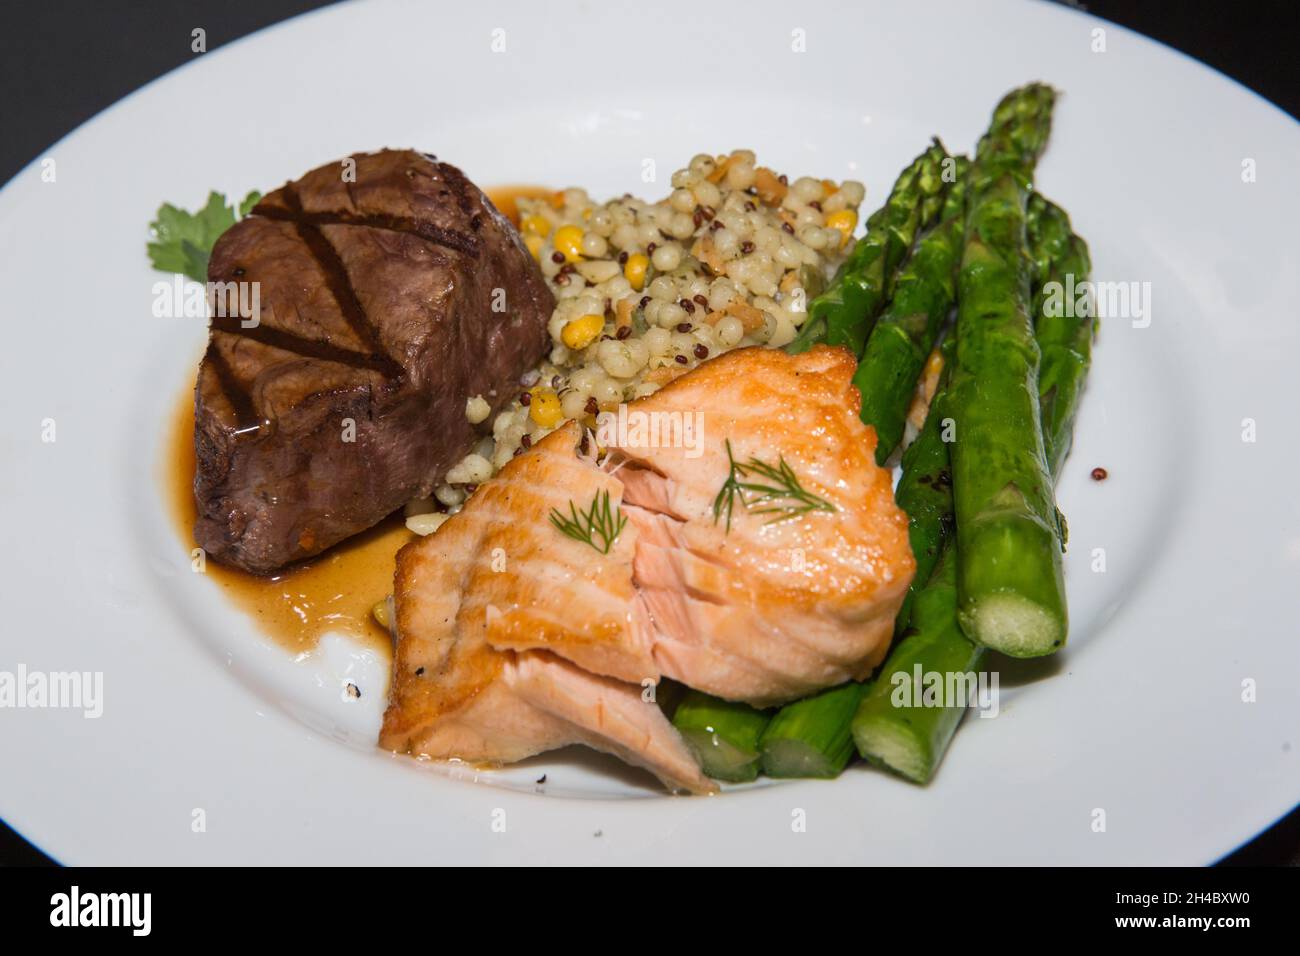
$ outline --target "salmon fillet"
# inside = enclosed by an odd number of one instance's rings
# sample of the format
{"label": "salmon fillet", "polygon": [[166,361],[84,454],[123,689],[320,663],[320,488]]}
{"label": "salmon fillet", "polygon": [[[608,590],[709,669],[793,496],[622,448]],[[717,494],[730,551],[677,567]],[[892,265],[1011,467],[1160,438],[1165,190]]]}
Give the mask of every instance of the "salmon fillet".
{"label": "salmon fillet", "polygon": [[[718,696],[769,707],[872,672],[886,653],[893,623],[915,570],[904,513],[894,503],[890,473],[874,464],[875,434],[859,421],[853,359],[845,350],[820,347],[798,356],[757,348],[726,353],[627,408],[628,421],[648,415],[670,424],[698,414],[700,441],[648,448],[632,427],[599,432],[610,453],[598,462],[591,439],[571,421],[513,460],[434,533],[400,551],[395,591],[398,637],[391,697],[381,736],[382,746],[432,757],[503,763],[572,743],[587,744],[649,769],[671,788],[700,792],[712,786],[659,708],[643,702],[641,689],[665,676]],[[581,542],[560,532],[549,517],[606,501],[618,535]],[[775,481],[764,474],[787,478],[766,497],[754,486]],[[748,486],[727,492],[732,477]]]}

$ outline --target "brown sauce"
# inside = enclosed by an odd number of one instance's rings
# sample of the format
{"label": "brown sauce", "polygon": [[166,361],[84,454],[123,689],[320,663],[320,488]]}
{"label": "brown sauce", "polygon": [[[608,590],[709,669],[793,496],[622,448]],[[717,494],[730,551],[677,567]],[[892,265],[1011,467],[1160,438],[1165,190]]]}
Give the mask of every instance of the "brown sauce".
{"label": "brown sauce", "polygon": [[[269,577],[260,577],[207,560],[205,572],[235,606],[246,612],[266,635],[293,654],[311,651],[326,632],[344,633],[382,650],[390,646],[390,635],[372,616],[372,606],[392,592],[396,551],[416,536],[407,530],[400,512],[370,530],[345,541],[321,555]],[[186,392],[173,416],[163,464],[168,502],[185,549],[193,549],[193,529],[197,513],[192,488],[195,467],[192,393]]]}
{"label": "brown sauce", "polygon": [[[407,530],[400,512],[366,532],[348,539],[321,555],[269,577],[260,577],[207,560],[205,571],[233,604],[248,614],[265,634],[293,654],[311,651],[324,634],[338,631],[385,649],[391,644],[388,632],[373,618],[372,607],[392,592],[396,552],[416,536]],[[172,417],[163,465],[166,497],[184,548],[193,549],[193,529],[197,514],[192,489],[195,467],[192,393],[186,392]],[[515,185],[487,189],[486,194],[503,214],[518,226],[519,220],[518,199],[551,198],[556,190],[534,185]]]}
{"label": "brown sauce", "polygon": [[533,185],[514,185],[487,188],[484,191],[493,204],[517,227],[520,223],[520,215],[517,203],[519,199],[550,199],[557,191],[552,188]]}

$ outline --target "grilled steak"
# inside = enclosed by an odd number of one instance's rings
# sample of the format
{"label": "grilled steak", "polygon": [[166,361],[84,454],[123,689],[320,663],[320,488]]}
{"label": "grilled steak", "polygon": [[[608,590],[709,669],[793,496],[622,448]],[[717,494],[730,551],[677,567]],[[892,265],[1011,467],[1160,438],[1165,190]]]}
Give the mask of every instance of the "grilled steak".
{"label": "grilled steak", "polygon": [[448,468],[470,450],[478,436],[466,417],[466,399],[481,394],[495,410],[512,398],[520,375],[544,355],[553,296],[512,226],[458,169],[413,151],[382,151],[323,166],[272,193],[218,240],[211,255],[208,280],[215,283],[257,283],[259,316],[214,315],[195,394],[197,542],[214,559],[262,574],[312,555],[376,523],[411,499],[430,494]]}

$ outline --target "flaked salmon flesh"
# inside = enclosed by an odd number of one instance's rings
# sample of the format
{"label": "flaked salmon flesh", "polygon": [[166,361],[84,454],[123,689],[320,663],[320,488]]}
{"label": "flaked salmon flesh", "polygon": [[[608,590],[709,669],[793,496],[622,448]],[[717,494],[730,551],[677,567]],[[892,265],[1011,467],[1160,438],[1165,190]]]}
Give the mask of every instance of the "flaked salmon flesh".
{"label": "flaked salmon flesh", "polygon": [[[627,415],[701,416],[702,441],[681,447],[641,447],[617,435],[602,459],[579,425],[569,421],[510,462],[437,531],[400,551],[395,588],[398,639],[390,701],[381,736],[382,746],[431,757],[503,764],[572,743],[587,744],[649,769],[671,788],[701,793],[712,789],[686,745],[644,689],[665,677],[723,698],[771,707],[873,672],[885,655],[895,618],[915,570],[904,513],[894,503],[890,473],[874,464],[875,432],[859,421],[853,359],[846,350],[820,347],[798,356],[759,347],[726,353],[627,407]],[[578,540],[559,531],[550,515],[581,516],[604,500],[615,537]]]}

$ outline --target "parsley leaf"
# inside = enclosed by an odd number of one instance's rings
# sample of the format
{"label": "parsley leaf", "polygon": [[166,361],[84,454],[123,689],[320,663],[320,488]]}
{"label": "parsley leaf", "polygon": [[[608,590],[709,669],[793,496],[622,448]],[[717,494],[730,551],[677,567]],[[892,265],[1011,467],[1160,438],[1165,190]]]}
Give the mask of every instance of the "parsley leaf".
{"label": "parsley leaf", "polygon": [[238,208],[240,218],[247,216],[252,209],[262,198],[262,194],[258,191],[254,190],[248,194],[240,204]]}
{"label": "parsley leaf", "polygon": [[246,215],[261,198],[260,193],[251,191],[239,205],[237,211],[228,205],[225,195],[211,191],[205,206],[193,214],[166,202],[160,207],[150,228],[155,241],[148,243],[147,249],[152,265],[160,271],[181,273],[199,282],[206,282],[209,255],[217,239],[240,218]]}

